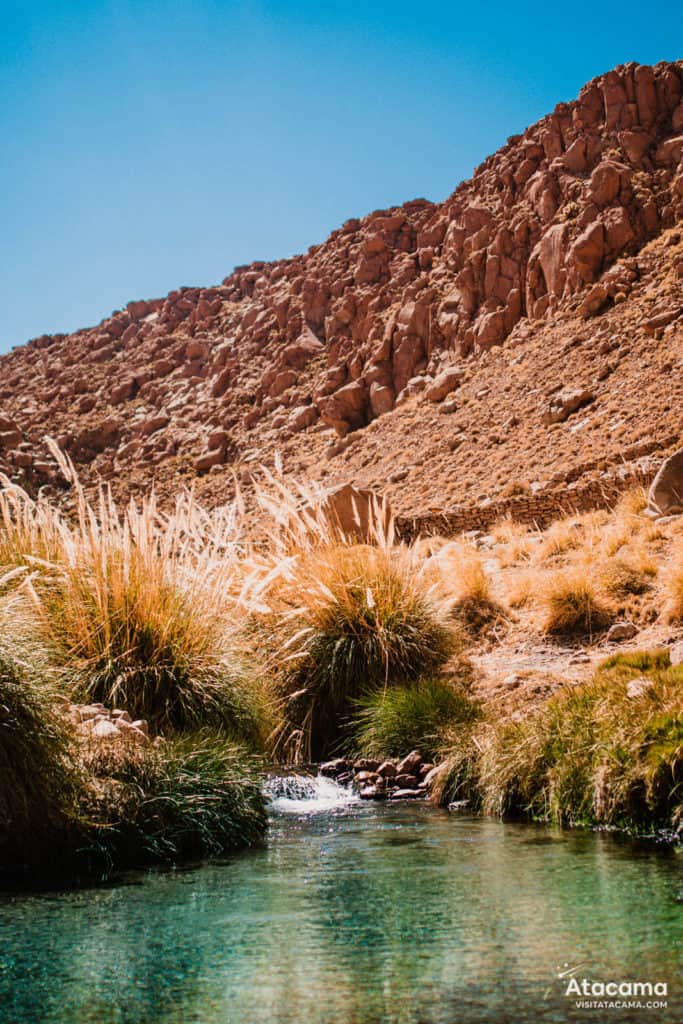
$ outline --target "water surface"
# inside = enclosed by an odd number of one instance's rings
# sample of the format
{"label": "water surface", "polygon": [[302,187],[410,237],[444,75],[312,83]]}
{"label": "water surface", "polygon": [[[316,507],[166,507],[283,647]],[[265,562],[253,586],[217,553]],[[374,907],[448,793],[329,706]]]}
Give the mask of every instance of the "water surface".
{"label": "water surface", "polygon": [[[423,805],[373,805],[336,799],[328,786],[322,792],[279,794],[266,849],[182,871],[155,871],[128,876],[123,884],[48,894],[6,895],[0,898],[0,1021],[10,1024],[361,1024],[458,1024],[587,1020],[682,1021],[680,956],[683,945],[683,867],[681,856],[591,833],[565,832],[449,814]],[[577,1010],[557,973],[584,962],[577,975],[599,980],[667,981],[668,1010]]]}

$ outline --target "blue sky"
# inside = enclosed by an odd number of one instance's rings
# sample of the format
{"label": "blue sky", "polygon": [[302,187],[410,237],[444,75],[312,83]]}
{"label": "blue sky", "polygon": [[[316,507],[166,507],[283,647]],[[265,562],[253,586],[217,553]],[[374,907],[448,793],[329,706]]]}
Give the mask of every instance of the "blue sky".
{"label": "blue sky", "polygon": [[107,2],[0,0],[0,352],[41,333],[73,330],[94,323],[131,299],[162,295],[178,285],[217,283],[237,264],[292,255],[320,241],[346,218],[421,196],[440,201],[493,150],[562,101],[572,99],[586,80],[628,59],[648,63],[679,58],[683,24],[679,3],[622,4],[402,3],[314,3],[111,0]]}

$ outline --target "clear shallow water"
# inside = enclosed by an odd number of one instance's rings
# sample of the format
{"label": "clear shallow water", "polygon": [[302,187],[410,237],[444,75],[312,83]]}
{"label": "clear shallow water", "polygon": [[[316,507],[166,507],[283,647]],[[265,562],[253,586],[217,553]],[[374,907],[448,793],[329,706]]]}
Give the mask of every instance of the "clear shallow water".
{"label": "clear shallow water", "polygon": [[[420,804],[381,805],[350,802],[327,787],[306,791],[291,784],[274,788],[275,806],[268,848],[184,871],[140,873],[119,884],[74,892],[0,897],[0,1021],[15,1024],[398,1024],[450,1024],[564,1021],[682,1021],[683,856],[616,842],[610,836],[552,830],[451,815]],[[576,1010],[557,977],[558,969],[586,961],[579,974],[598,980],[668,981],[668,1010]]]}

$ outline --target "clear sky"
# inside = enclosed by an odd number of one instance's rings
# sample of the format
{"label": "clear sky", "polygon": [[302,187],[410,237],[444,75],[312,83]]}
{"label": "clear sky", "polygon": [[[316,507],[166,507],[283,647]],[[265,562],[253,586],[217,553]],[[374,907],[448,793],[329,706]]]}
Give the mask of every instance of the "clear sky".
{"label": "clear sky", "polygon": [[682,57],[683,25],[680,2],[623,3],[392,3],[321,0],[309,3],[155,0],[0,0],[0,347],[2,351],[40,333],[66,331],[92,324],[133,298],[159,296],[180,285],[217,283],[237,264],[292,255],[321,240],[345,219],[420,196],[440,201],[490,153],[563,100],[572,99],[586,80],[628,60],[650,63]]}

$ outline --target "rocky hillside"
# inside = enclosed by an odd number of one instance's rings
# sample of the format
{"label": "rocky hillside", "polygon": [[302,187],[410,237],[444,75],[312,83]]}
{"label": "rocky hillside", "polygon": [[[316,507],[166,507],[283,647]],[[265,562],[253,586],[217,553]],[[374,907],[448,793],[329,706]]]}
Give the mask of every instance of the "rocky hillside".
{"label": "rocky hillside", "polygon": [[543,495],[601,477],[646,454],[666,452],[680,442],[683,388],[683,62],[649,66],[624,65],[587,84],[577,97],[506,143],[441,205],[419,200],[345,223],[324,242],[291,259],[236,268],[219,286],[175,289],[165,298],[132,302],[93,328],[35,339],[0,359],[0,457],[9,475],[33,487],[56,484],[57,474],[40,441],[50,432],[76,461],[86,483],[110,479],[119,493],[156,480],[162,494],[197,476],[199,493],[212,502],[229,496],[235,475],[247,482],[257,465],[280,452],[286,471],[331,483],[350,480],[387,489],[397,509],[410,514],[526,493]]}

